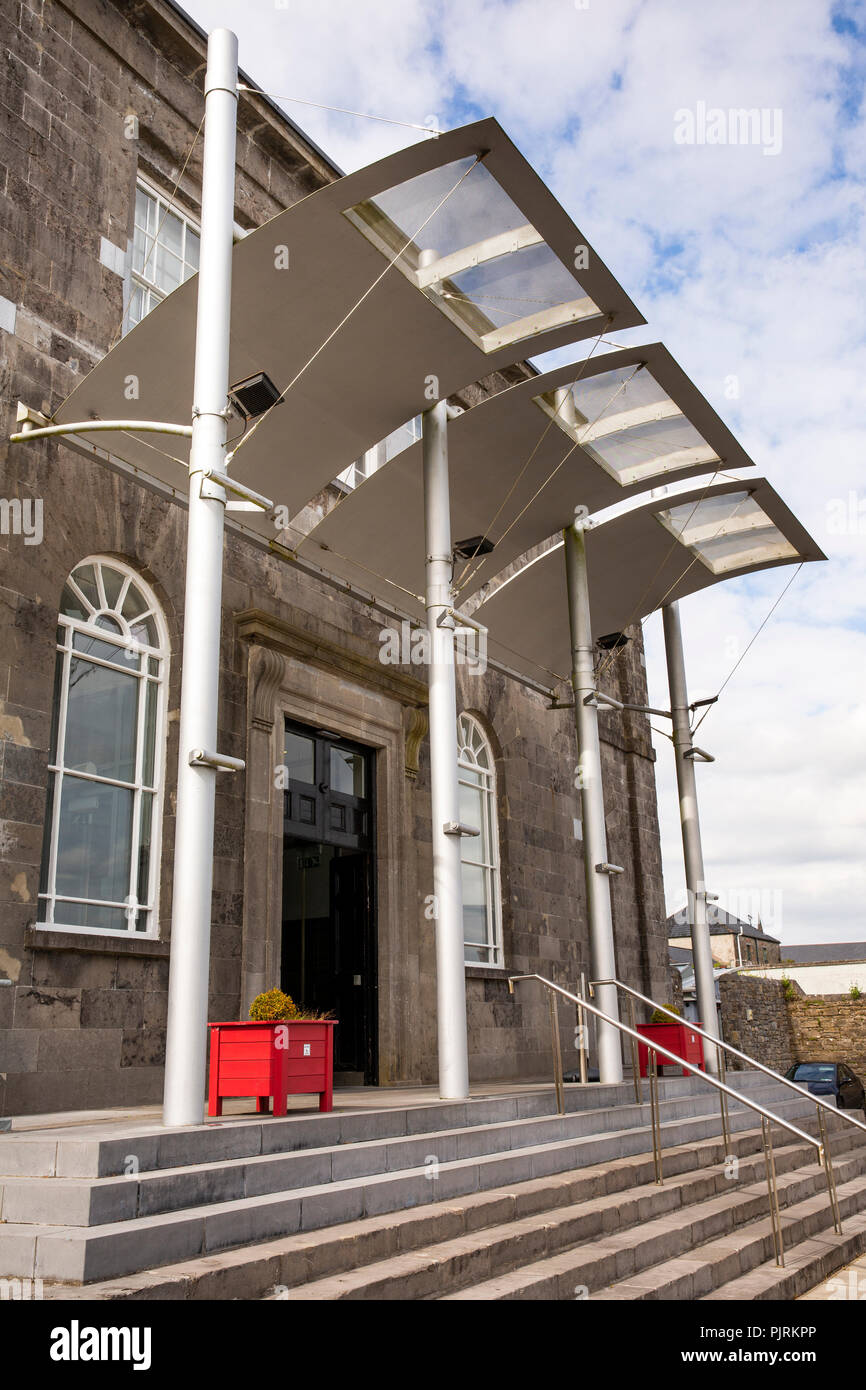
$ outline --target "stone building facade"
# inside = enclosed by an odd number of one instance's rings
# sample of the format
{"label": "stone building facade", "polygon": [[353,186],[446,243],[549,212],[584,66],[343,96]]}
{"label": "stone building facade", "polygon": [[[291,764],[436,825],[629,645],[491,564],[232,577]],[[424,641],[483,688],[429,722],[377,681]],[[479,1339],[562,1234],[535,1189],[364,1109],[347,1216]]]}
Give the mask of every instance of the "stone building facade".
{"label": "stone building facade", "polygon": [[[165,488],[51,440],[2,448],[0,715],[0,971],[14,986],[0,990],[0,1114],[156,1103],[161,1097],[169,959],[186,518],[182,502]],[[285,795],[273,775],[284,759],[288,727],[303,731],[376,780],[367,847],[369,876],[346,889],[349,908],[364,893],[369,915],[358,1018],[365,1042],[345,1078],[387,1085],[436,1080],[434,928],[424,909],[432,888],[429,765],[424,668],[382,664],[379,635],[389,615],[228,525],[225,551],[219,750],[246,759],[247,772],[218,780],[209,1017],[242,1018],[254,993],[286,981],[285,922],[297,913],[291,874],[312,873],[320,851],[286,858]],[[205,39],[168,0],[114,5],[98,0],[22,0],[0,12],[0,94],[3,232],[0,253],[0,351],[4,439],[14,428],[16,401],[50,414],[116,339],[129,312],[137,185],[167,200],[201,119]],[[75,930],[43,923],[47,854],[52,831],[58,619],[69,574],[94,558],[140,584],[161,612],[166,700],[155,756],[164,763],[160,833],[153,838],[153,930]],[[467,963],[471,1079],[550,1077],[547,1004],[533,988],[509,997],[506,973],[537,971],[569,984],[590,967],[572,717],[505,672],[472,673],[460,669],[458,699],[489,747],[498,836],[501,943],[497,961]],[[652,747],[643,716],[601,715],[610,856],[627,871],[612,884],[619,972],[649,994],[663,995],[668,973]],[[236,218],[241,233],[337,176],[329,161],[278,110],[253,94],[240,100]],[[620,701],[647,700],[639,631],[604,677]],[[194,225],[201,171],[199,142],[179,180],[175,202]],[[525,365],[480,384],[462,398],[466,404],[528,373]],[[573,1057],[571,1023],[562,1018],[566,1065]],[[42,535],[17,523],[38,513]]]}

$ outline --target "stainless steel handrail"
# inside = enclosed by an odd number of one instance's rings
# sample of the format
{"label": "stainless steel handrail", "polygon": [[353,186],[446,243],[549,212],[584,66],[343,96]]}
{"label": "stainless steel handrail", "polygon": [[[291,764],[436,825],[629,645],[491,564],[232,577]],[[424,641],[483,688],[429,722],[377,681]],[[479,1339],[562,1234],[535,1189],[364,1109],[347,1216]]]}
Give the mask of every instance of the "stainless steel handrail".
{"label": "stainless steel handrail", "polygon": [[[513,995],[515,982],[535,979],[548,989],[568,999],[581,1008],[651,1050],[650,1085],[651,1121],[656,1182],[662,1184],[661,1137],[657,1083],[657,1064],[659,1055],[675,1063],[720,1093],[733,1098],[762,1117],[762,1138],[766,1160],[765,1164],[777,1265],[784,1265],[784,1251],[775,1168],[769,1125],[775,1123],[817,1150],[817,1159],[827,1179],[834,1224],[838,1218],[838,1205],[835,1199],[835,1185],[827,1145],[756,1102],[749,1099],[683,1059],[673,1052],[605,1013],[595,1005],[537,973],[509,976],[508,981],[509,992]],[[561,1080],[557,1076],[557,1101],[559,1106]],[[554,1065],[557,1066],[557,1049],[554,1047]]]}
{"label": "stainless steel handrail", "polygon": [[[866,1124],[843,1112],[823,1098],[808,1091],[794,1082],[688,1020],[687,1026],[717,1048],[721,1074],[725,1076],[725,1053],[729,1053],[814,1103],[816,1107],[821,1143],[821,1161],[825,1172],[835,1233],[843,1234],[830,1146],[824,1114],[825,1110],[841,1116],[848,1123],[866,1132]],[[612,985],[626,993],[633,1008],[633,999],[638,999],[679,1023],[687,1022],[675,1012],[617,979],[589,981],[590,990],[597,985]],[[722,1096],[722,1125],[727,1140],[726,1100]],[[769,1139],[769,1161],[772,1161],[772,1141]]]}
{"label": "stainless steel handrail", "polygon": [[629,986],[617,979],[589,981],[590,991],[596,986],[614,985],[633,998],[641,1001],[680,1023],[686,1023],[690,1030],[696,1032],[714,1046],[747,1063],[750,1067],[760,1071],[811,1101],[818,1107],[840,1116],[846,1121],[862,1130],[866,1131],[866,1124],[843,1112],[820,1096],[813,1094],[786,1077],[739,1050],[732,1045],[711,1034],[690,1020],[686,1020],[672,1010]]}

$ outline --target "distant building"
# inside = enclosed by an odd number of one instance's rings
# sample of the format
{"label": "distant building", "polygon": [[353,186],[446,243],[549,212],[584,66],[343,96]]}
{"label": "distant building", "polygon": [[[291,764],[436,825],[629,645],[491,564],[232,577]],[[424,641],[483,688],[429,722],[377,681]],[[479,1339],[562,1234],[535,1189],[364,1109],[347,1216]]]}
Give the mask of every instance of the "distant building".
{"label": "distant building", "polygon": [[[780,940],[763,931],[760,925],[744,922],[713,904],[708,904],[707,913],[710,929],[713,960],[723,967],[732,967],[743,965],[775,964],[781,960],[781,945]],[[672,952],[686,950],[691,960],[691,939],[689,931],[687,908],[683,908],[667,918],[666,927],[671,963],[679,963]]]}
{"label": "distant building", "polygon": [[810,943],[795,945],[784,946],[783,961],[802,964],[845,963],[866,961],[866,940],[856,942]]}

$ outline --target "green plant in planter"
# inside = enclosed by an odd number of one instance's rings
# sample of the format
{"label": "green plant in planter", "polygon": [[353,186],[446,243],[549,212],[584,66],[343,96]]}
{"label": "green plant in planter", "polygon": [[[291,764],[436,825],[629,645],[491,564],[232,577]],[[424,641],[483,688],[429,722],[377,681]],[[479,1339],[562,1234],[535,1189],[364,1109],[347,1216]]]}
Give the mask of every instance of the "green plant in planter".
{"label": "green plant in planter", "polygon": [[250,1019],[256,1021],[281,1022],[301,1022],[326,1021],[333,1017],[332,1011],[324,1012],[299,1008],[288,994],[276,988],[258,995],[252,1002],[249,1013]]}
{"label": "green plant in planter", "polygon": [[258,995],[253,1001],[249,1011],[249,1019],[257,1021],[285,1021],[294,1020],[299,1017],[299,1011],[289,995],[278,989],[273,989]]}
{"label": "green plant in planter", "polygon": [[[674,1023],[675,1021],[659,1009],[655,1009],[652,1013],[649,1021],[651,1025]],[[671,1012],[681,1017],[681,1011],[674,1005],[672,1004],[667,1006]]]}

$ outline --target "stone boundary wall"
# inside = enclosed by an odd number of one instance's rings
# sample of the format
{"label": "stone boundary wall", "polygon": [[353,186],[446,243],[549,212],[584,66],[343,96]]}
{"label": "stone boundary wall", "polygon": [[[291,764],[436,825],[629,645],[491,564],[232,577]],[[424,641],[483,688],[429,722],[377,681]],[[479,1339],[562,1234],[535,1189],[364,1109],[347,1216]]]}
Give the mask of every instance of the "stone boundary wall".
{"label": "stone boundary wall", "polygon": [[844,1061],[866,1084],[866,997],[855,1001],[846,996],[804,996],[789,1001],[788,1010],[797,1060],[821,1060]]}
{"label": "stone boundary wall", "polygon": [[[791,1020],[783,982],[739,975],[727,975],[719,979],[724,1040],[777,1071],[784,1072],[797,1058]],[[728,1070],[745,1069],[734,1057],[727,1060]]]}
{"label": "stone boundary wall", "polygon": [[741,975],[729,975],[719,979],[724,1036],[726,1041],[778,1071],[785,1071],[794,1061],[823,1060],[845,1062],[866,1083],[866,997],[855,1001],[846,995],[805,995],[799,986],[790,981],[788,998],[784,981]]}

